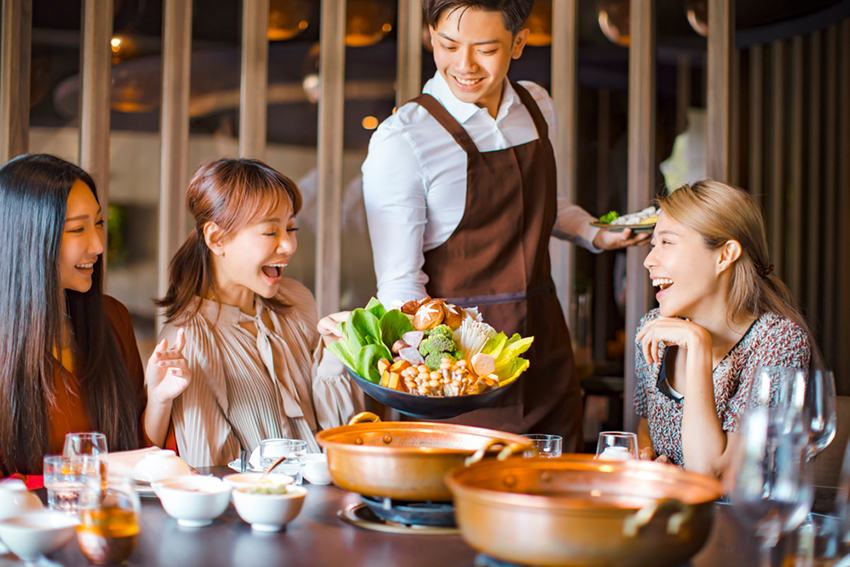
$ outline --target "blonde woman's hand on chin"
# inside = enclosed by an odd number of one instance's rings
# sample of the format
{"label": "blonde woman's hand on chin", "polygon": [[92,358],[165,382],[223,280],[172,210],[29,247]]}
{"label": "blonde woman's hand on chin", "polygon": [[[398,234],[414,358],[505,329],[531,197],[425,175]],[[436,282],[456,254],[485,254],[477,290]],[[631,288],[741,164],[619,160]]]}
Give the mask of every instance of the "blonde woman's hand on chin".
{"label": "blonde woman's hand on chin", "polygon": [[673,317],[660,316],[656,319],[645,324],[635,338],[641,343],[641,349],[647,364],[651,366],[660,361],[658,350],[662,341],[667,347],[676,346],[688,350],[707,348],[709,354],[711,349],[711,337],[705,329],[687,320]]}
{"label": "blonde woman's hand on chin", "polygon": [[346,321],[350,313],[349,311],[344,311],[331,314],[321,319],[318,324],[317,328],[323,339],[325,347],[326,346],[333,342],[342,338],[342,337],[338,328],[338,323]]}
{"label": "blonde woman's hand on chin", "polygon": [[183,328],[177,330],[176,338],[172,347],[168,349],[168,339],[164,338],[157,346],[148,362],[145,374],[149,401],[153,400],[161,404],[167,404],[180,395],[188,386],[191,379],[191,372],[189,368],[188,361],[182,353],[186,342]]}

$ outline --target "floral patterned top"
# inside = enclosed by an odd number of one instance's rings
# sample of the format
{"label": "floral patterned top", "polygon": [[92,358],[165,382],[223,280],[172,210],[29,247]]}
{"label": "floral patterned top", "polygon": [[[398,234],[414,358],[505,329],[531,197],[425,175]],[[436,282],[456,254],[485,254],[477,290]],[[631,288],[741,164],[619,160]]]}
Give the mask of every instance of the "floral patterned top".
{"label": "floral patterned top", "polygon": [[[759,366],[779,366],[797,368],[808,368],[810,357],[810,345],[805,331],[794,322],[777,314],[768,312],[755,321],[750,329],[741,340],[713,370],[715,401],[723,430],[736,432],[745,409],[750,387],[749,376]],[[684,399],[673,400],[678,396],[663,392],[658,383],[666,349],[662,344],[659,349],[659,362],[649,368],[638,343],[636,354],[636,386],[633,404],[638,415],[647,419],[654,450],[658,456],[665,455],[679,467],[684,467],[681,432]],[[647,323],[661,316],[659,310],[655,309],[646,314],[640,321],[638,332]]]}

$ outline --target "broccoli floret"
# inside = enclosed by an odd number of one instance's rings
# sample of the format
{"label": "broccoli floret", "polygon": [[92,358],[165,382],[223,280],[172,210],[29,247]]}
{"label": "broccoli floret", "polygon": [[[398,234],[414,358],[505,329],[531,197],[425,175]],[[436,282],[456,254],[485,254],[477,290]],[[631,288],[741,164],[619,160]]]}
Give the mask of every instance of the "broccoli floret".
{"label": "broccoli floret", "polygon": [[453,340],[448,339],[443,336],[437,335],[424,340],[422,342],[419,347],[419,351],[423,356],[427,356],[433,353],[448,353],[454,351],[456,347],[455,346]]}
{"label": "broccoli floret", "polygon": [[428,333],[425,335],[429,338],[433,338],[442,336],[448,340],[454,342],[454,334],[451,328],[446,325],[439,325],[426,332]]}
{"label": "broccoli floret", "polygon": [[608,213],[602,216],[599,220],[600,223],[611,223],[615,220],[620,216],[617,211],[609,211]]}
{"label": "broccoli floret", "polygon": [[425,357],[425,363],[427,367],[431,370],[435,370],[439,369],[442,359],[447,358],[454,362],[457,360],[453,355],[445,352],[433,352]]}

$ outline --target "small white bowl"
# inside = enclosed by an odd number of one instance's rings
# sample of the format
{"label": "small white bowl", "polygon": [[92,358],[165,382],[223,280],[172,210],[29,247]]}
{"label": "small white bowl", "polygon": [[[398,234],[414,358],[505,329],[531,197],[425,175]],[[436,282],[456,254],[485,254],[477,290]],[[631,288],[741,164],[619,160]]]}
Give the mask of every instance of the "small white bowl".
{"label": "small white bowl", "polygon": [[323,453],[309,453],[305,455],[305,465],[303,471],[303,477],[312,484],[319,485],[327,485],[331,483],[332,479],[329,471],[327,455]]}
{"label": "small white bowl", "polygon": [[251,524],[252,530],[262,532],[276,532],[282,529],[300,513],[307,491],[304,487],[296,486],[287,486],[287,494],[253,494],[246,492],[246,488],[237,489],[233,491],[232,498],[236,509],[240,517],[246,522]]}
{"label": "small white bowl", "polygon": [[[224,476],[223,481],[227,483],[235,489],[251,487],[257,483],[263,475],[263,473],[237,473]],[[294,482],[293,477],[277,473],[271,473],[266,476],[266,481],[270,482],[277,485],[288,485]]]}
{"label": "small white bowl", "polygon": [[221,515],[226,509],[230,501],[231,486],[217,478],[192,475],[161,480],[152,484],[155,492],[168,515],[178,520],[178,525],[192,528],[205,526],[211,524],[213,519]]}
{"label": "small white bowl", "polygon": [[143,482],[153,482],[168,478],[172,478],[192,474],[191,469],[187,463],[177,456],[175,452],[171,450],[161,450],[148,453],[134,467],[131,476],[133,480]]}
{"label": "small white bowl", "polygon": [[76,527],[79,523],[78,519],[60,512],[49,510],[42,510],[28,513],[0,521],[0,537],[12,553],[25,561],[32,561],[65,545],[75,535]]}

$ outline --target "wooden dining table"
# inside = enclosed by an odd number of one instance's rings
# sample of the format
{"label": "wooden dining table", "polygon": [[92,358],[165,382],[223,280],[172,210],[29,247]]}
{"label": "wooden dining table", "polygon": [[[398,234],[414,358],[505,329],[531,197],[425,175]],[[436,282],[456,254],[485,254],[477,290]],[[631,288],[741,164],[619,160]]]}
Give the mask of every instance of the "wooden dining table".
{"label": "wooden dining table", "polygon": [[[269,534],[254,533],[249,525],[242,521],[232,506],[209,526],[201,528],[184,528],[165,513],[157,498],[142,498],[141,531],[138,546],[126,564],[132,566],[227,567],[268,567],[278,565],[290,567],[355,567],[359,566],[440,567],[465,567],[498,565],[481,556],[458,535],[411,535],[374,532],[346,524],[336,514],[347,505],[359,502],[359,496],[332,485],[323,486],[305,483],[308,492],[304,506],[298,517],[281,532]],[[686,567],[750,567],[760,564],[758,543],[749,530],[740,524],[729,505],[717,503],[713,530],[704,546]],[[69,567],[90,565],[81,553],[76,542],[72,541],[48,557],[50,561]],[[789,546],[781,543],[774,556],[774,564],[780,566]],[[225,467],[213,467],[199,472],[221,476],[234,472]],[[12,564],[13,556],[0,556],[0,567]]]}

